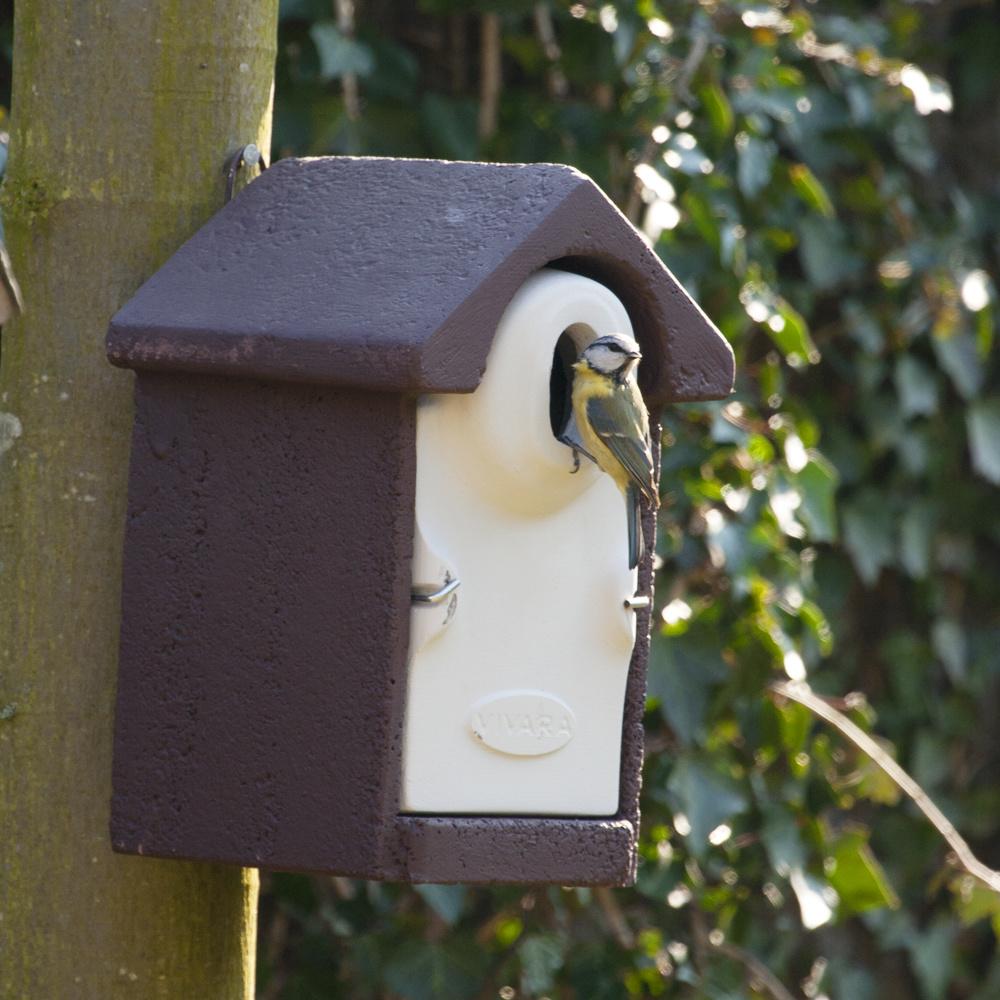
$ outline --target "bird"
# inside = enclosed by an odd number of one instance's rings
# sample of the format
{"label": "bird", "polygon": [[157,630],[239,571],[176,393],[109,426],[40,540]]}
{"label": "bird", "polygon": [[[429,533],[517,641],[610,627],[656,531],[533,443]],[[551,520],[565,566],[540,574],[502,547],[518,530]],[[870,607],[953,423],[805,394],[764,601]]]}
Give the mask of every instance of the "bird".
{"label": "bird", "polygon": [[659,504],[651,448],[648,413],[637,383],[635,372],[641,357],[638,342],[623,333],[612,333],[597,338],[584,349],[573,366],[572,411],[583,446],[582,451],[616,482],[626,504],[628,529],[629,569],[635,568],[639,563],[643,548],[641,524],[640,497],[644,497],[655,509]]}

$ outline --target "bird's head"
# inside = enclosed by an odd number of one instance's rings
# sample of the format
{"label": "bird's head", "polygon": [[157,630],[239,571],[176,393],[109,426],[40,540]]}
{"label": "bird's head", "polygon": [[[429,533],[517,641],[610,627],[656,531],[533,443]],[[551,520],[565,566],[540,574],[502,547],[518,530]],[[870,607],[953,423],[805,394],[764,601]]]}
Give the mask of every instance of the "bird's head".
{"label": "bird's head", "polygon": [[641,357],[638,342],[623,333],[613,333],[601,337],[591,343],[582,353],[578,364],[583,363],[593,371],[608,378],[613,378],[621,382],[629,376]]}

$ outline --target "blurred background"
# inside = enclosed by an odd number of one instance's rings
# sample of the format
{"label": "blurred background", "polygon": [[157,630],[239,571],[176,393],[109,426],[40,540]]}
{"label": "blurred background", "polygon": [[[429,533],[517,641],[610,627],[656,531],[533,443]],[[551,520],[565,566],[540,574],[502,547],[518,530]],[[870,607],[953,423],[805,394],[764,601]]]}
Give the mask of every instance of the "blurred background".
{"label": "blurred background", "polygon": [[641,869],[634,889],[409,887],[266,874],[260,921],[258,989],[261,1000],[398,997],[426,1000],[661,997],[868,1000],[989,1000],[1000,996],[1000,900],[955,870],[943,839],[866,756],[802,707],[769,694],[769,681],[802,678],[881,742],[915,777],[988,864],[1000,865],[1000,389],[994,341],[1000,212],[1000,11],[992,2],[798,2],[475,2],[451,0],[281,0],[273,156],[354,154],[569,163],[590,175],[634,223],[735,347],[740,375],[731,401],[665,411],[657,603],[649,684]]}
{"label": "blurred background", "polygon": [[[641,866],[633,889],[413,887],[262,873],[257,997],[266,1000],[678,997],[717,1000],[994,1000],[1000,996],[1000,899],[958,870],[943,838],[856,745],[768,685],[803,678],[908,769],[987,864],[1000,867],[1000,385],[994,345],[1000,221],[1000,8],[983,0],[851,0],[547,2],[433,0],[281,0],[272,156],[356,154],[572,164],[591,176],[636,225],[736,349],[737,390],[728,402],[674,407],[664,412],[658,581],[649,683]],[[0,102],[10,107],[11,3],[0,3]]]}

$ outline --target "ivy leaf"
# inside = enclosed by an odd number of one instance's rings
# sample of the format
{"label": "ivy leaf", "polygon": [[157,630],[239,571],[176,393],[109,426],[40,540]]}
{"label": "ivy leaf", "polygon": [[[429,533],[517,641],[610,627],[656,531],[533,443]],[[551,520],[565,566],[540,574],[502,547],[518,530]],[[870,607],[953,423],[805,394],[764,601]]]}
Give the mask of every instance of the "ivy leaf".
{"label": "ivy leaf", "polygon": [[713,641],[702,644],[691,632],[684,636],[664,637],[658,630],[654,630],[651,640],[649,664],[648,691],[650,696],[658,698],[660,711],[671,728],[683,742],[690,744],[702,739],[705,732],[704,725],[712,686],[726,678],[727,670],[721,659],[717,643]]}
{"label": "ivy leaf", "polygon": [[844,544],[861,579],[870,587],[877,582],[881,570],[892,563],[894,558],[894,527],[892,514],[882,496],[874,491],[866,491],[853,500],[843,505],[842,511],[844,538]]}
{"label": "ivy leaf", "polygon": [[897,360],[894,372],[894,380],[899,398],[901,412],[904,417],[910,417],[918,415],[930,416],[938,411],[938,385],[933,372],[928,366],[913,355],[907,354]]}
{"label": "ivy leaf", "polygon": [[824,187],[812,172],[805,164],[800,163],[790,166],[789,171],[789,176],[796,191],[805,202],[817,210],[826,218],[832,220],[835,216],[834,207]]}
{"label": "ivy leaf", "polygon": [[737,183],[742,194],[748,199],[753,199],[769,184],[773,167],[779,149],[775,142],[743,133],[737,139]]}
{"label": "ivy leaf", "polygon": [[969,443],[973,466],[977,472],[994,485],[1000,485],[1000,400],[993,398],[973,402],[967,412],[966,419]]}
{"label": "ivy leaf", "polygon": [[462,912],[467,892],[466,887],[462,885],[421,884],[413,886],[415,890],[449,927],[455,926]]}
{"label": "ivy leaf", "polygon": [[842,909],[852,913],[859,913],[884,907],[899,909],[900,901],[885,872],[868,846],[866,832],[851,832],[839,838],[827,847],[828,855],[824,867],[828,880],[839,896]]}
{"label": "ivy leaf", "polygon": [[478,957],[471,949],[460,942],[450,941],[443,945],[434,945],[418,940],[409,940],[402,943],[389,959],[384,971],[384,979],[389,988],[407,1000],[440,1000],[443,996],[453,1000],[464,1000],[475,995],[481,988],[484,977]]}
{"label": "ivy leaf", "polygon": [[713,130],[719,138],[724,138],[731,133],[734,122],[734,115],[725,92],[717,83],[711,82],[697,93]]}
{"label": "ivy leaf", "polygon": [[963,397],[968,400],[974,399],[980,392],[985,376],[984,368],[973,336],[969,334],[958,334],[946,338],[932,337],[931,340],[938,362],[951,378],[956,388]]}
{"label": "ivy leaf", "polygon": [[675,766],[668,783],[668,790],[676,802],[678,810],[686,816],[690,824],[688,839],[691,849],[697,855],[703,855],[708,845],[708,835],[719,826],[745,810],[748,804],[746,798],[733,779],[717,771],[707,761],[688,758],[683,758]]}
{"label": "ivy leaf", "polygon": [[320,78],[325,81],[341,77],[346,73],[353,73],[363,77],[371,74],[375,64],[371,52],[365,44],[344,36],[332,20],[317,21],[310,26],[309,33],[316,48],[320,63]]}
{"label": "ivy leaf", "polygon": [[536,934],[523,939],[518,948],[518,954],[521,965],[521,980],[522,992],[529,996],[537,996],[552,990],[555,984],[555,974],[563,966],[565,946],[557,934]]}
{"label": "ivy leaf", "polygon": [[811,336],[805,320],[787,301],[779,296],[775,296],[772,303],[775,312],[765,324],[767,331],[771,338],[791,363],[800,365],[804,362],[815,364],[820,360],[820,355]]}
{"label": "ivy leaf", "polygon": [[452,100],[432,92],[425,95],[420,106],[421,118],[433,149],[440,155],[461,160],[474,160],[478,152],[477,123],[477,112],[475,103],[467,100]]}
{"label": "ivy leaf", "polygon": [[945,1000],[951,975],[954,951],[954,939],[957,929],[952,919],[942,917],[935,921],[927,931],[910,941],[910,952],[911,964],[919,982],[923,996],[930,1000]]}
{"label": "ivy leaf", "polygon": [[837,528],[835,504],[834,500],[839,479],[836,469],[830,462],[813,452],[806,464],[795,476],[795,482],[799,489],[801,501],[797,514],[807,530],[810,540],[817,542],[832,542],[837,540]]}

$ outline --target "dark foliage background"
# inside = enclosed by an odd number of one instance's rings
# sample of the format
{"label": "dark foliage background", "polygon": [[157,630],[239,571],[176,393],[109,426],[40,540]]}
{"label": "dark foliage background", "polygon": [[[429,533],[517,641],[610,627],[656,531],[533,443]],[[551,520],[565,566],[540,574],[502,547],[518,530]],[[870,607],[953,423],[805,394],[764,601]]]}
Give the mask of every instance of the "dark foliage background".
{"label": "dark foliage background", "polygon": [[398,886],[268,875],[261,909],[259,995],[270,1000],[340,997],[470,998],[801,997],[843,1000],[984,1000],[1000,996],[1000,899],[956,871],[943,840],[869,760],[803,708],[767,692],[771,680],[804,678],[881,741],[921,783],[988,864],[1000,865],[1000,505],[1000,387],[994,342],[1000,189],[1000,11],[990,2],[627,0],[618,3],[445,0],[357,0],[283,0],[273,156],[340,153],[571,163],[591,175],[636,224],[735,346],[740,376],[729,403],[679,407],[665,413],[659,577],[648,708],[641,867],[636,887],[622,890]]}
{"label": "dark foliage background", "polygon": [[[942,839],[862,752],[767,687],[774,679],[804,679],[878,739],[914,775],[988,864],[1000,866],[1000,387],[994,343],[1000,202],[1000,11],[992,2],[633,0],[604,4],[507,0],[282,0],[273,155],[364,154],[571,163],[592,176],[637,225],[735,346],[740,375],[731,401],[665,411],[659,578],[648,704],[641,869],[634,889],[411,887],[289,875],[264,875],[257,984],[261,1000],[530,998],[829,998],[845,1000],[993,1000],[1000,995],[1000,899],[957,871]],[[0,3],[0,100],[9,107],[10,3]]]}

